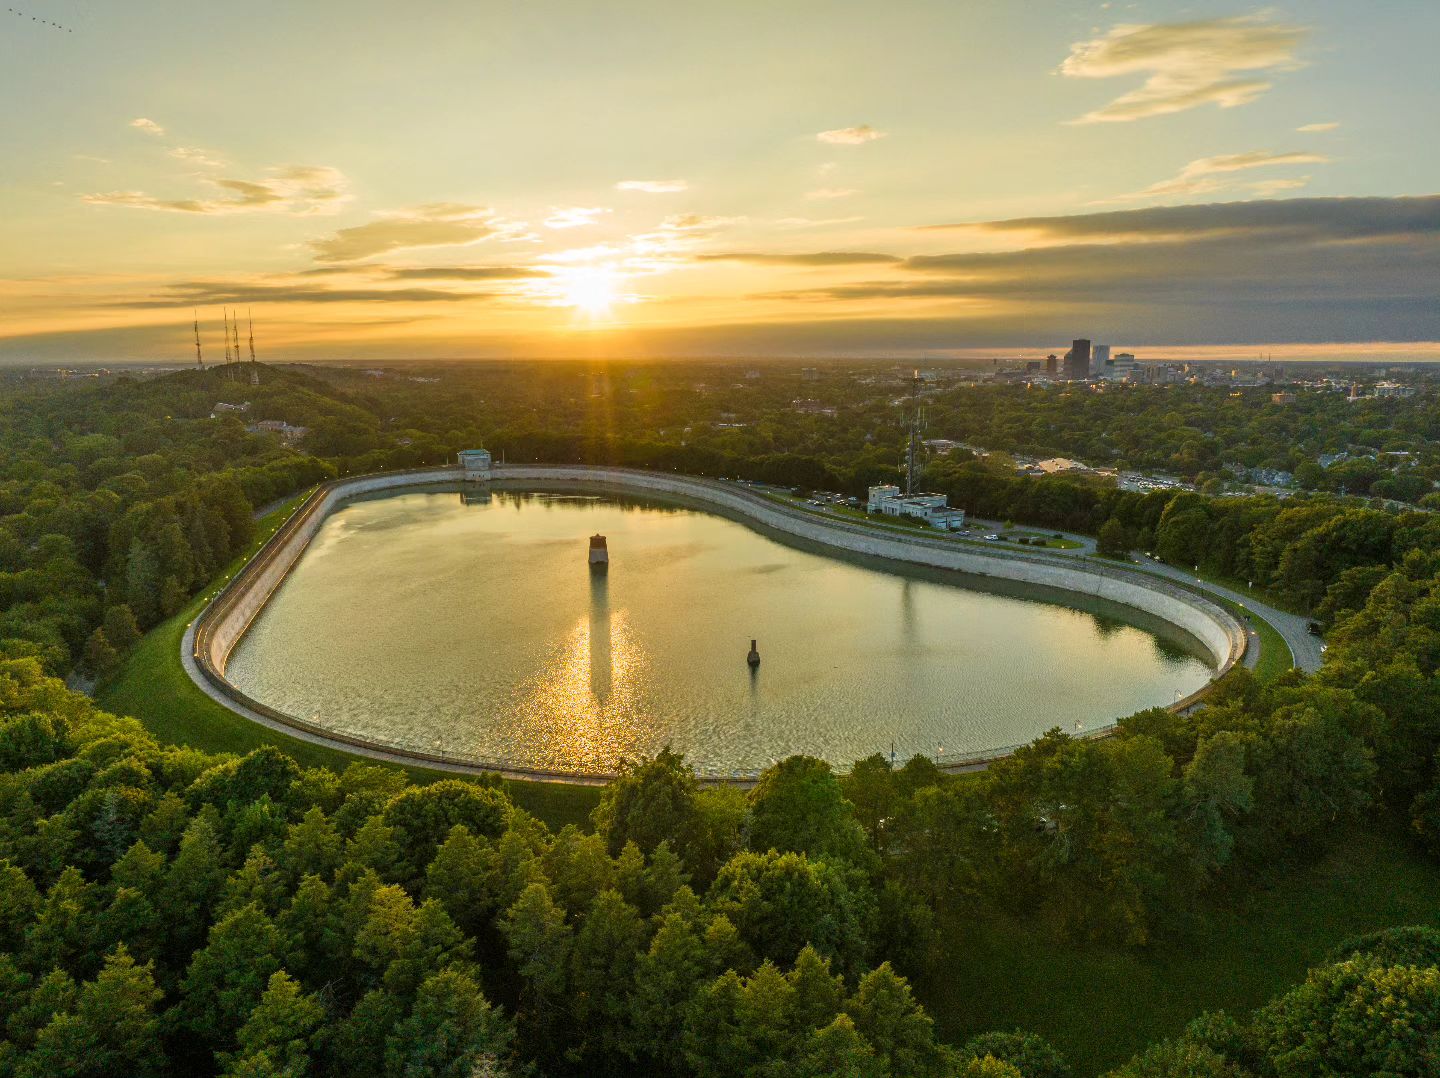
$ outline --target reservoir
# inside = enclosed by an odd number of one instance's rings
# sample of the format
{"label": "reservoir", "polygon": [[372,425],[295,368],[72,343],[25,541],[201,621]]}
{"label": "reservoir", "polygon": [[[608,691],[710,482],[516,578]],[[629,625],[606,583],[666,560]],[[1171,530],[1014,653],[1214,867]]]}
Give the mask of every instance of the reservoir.
{"label": "reservoir", "polygon": [[[1101,600],[1009,588],[947,572],[839,556],[694,507],[622,494],[430,489],[356,498],[337,507],[231,655],[225,675],[246,694],[286,713],[374,743],[492,763],[568,772],[601,772],[671,745],[706,774],[749,773],[795,752],[818,756],[843,769],[871,753],[928,754],[943,761],[1023,743],[1056,726],[1068,732],[1093,731],[1141,708],[1166,704],[1205,685],[1213,670],[1200,643],[1163,622]],[[609,572],[593,574],[586,563],[590,536],[606,536]],[[763,662],[746,663],[752,638]]]}

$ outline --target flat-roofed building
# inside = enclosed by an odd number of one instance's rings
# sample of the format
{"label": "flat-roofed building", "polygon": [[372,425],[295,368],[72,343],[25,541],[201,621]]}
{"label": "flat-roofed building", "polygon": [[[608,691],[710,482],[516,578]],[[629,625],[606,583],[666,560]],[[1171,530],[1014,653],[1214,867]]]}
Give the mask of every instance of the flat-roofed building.
{"label": "flat-roofed building", "polygon": [[462,450],[457,454],[459,464],[463,471],[464,479],[468,481],[488,481],[492,476],[492,458],[490,453],[483,449]]}

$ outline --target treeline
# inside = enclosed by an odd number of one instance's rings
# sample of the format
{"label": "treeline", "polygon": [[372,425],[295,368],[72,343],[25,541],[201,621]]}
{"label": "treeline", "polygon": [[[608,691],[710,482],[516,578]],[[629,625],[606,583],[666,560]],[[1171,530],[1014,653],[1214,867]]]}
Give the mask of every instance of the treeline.
{"label": "treeline", "polygon": [[[932,943],[931,902],[962,915],[975,902],[1037,915],[1060,932],[1141,941],[1226,865],[1324,843],[1344,820],[1362,812],[1375,777],[1366,735],[1382,718],[1341,690],[1297,684],[1265,689],[1241,679],[1193,719],[1146,711],[1106,742],[1074,741],[1054,732],[981,777],[946,777],[921,757],[896,770],[873,758],[839,779],[821,762],[796,756],[768,770],[752,792],[698,786],[693,772],[671,753],[632,766],[605,790],[589,834],[569,825],[556,834],[510,802],[498,780],[410,785],[398,770],[355,763],[342,772],[303,768],[274,748],[232,758],[159,745],[133,722],[104,714],[24,659],[0,662],[0,1076],[9,1076],[630,1074],[828,1078],[1070,1078],[1064,1060],[1036,1034],[995,1031],[955,1048],[939,1042],[903,971],[923,969]],[[1191,1075],[1280,1078],[1317,1073],[1431,1075],[1440,1020],[1436,933],[1399,931],[1355,942],[1297,988],[1242,1022],[1210,1014],[1115,1072],[1115,1078]]]}
{"label": "treeline", "polygon": [[[924,908],[877,875],[878,865],[830,773],[806,760],[773,770],[748,798],[732,788],[703,791],[676,756],[649,762],[607,789],[590,835],[568,826],[557,834],[512,805],[498,783],[450,781],[410,786],[398,770],[355,764],[342,773],[302,768],[274,748],[235,758],[158,745],[133,722],[102,714],[25,659],[0,663],[0,1075],[457,1075],[527,1073],[527,1063],[548,1074],[750,1074],[946,1076],[963,1071],[970,1055],[936,1042],[931,1021],[883,953],[899,940],[910,955],[923,945]],[[1034,1053],[1035,1038],[1009,1038]]]}
{"label": "treeline", "polygon": [[[65,673],[77,666],[97,678],[107,675],[144,630],[181,608],[190,596],[246,548],[254,533],[252,510],[335,474],[333,465],[287,448],[273,437],[248,434],[238,419],[208,419],[213,404],[241,388],[215,372],[189,372],[141,382],[123,378],[104,388],[64,386],[0,396],[0,656],[35,655],[49,672]],[[288,396],[311,402],[318,394],[276,376],[276,384],[265,388],[270,406],[280,408]]]}
{"label": "treeline", "polygon": [[[1322,496],[1221,498],[1180,491],[1128,492],[1106,485],[1055,477],[1032,479],[999,474],[979,461],[933,463],[925,472],[926,484],[950,496],[951,502],[978,516],[1099,535],[1105,552],[1120,553],[1136,549],[1154,553],[1166,561],[1270,590],[1328,620],[1361,582],[1383,574],[1412,553],[1440,553],[1440,515],[1422,511],[1402,512],[1364,507]],[[1332,587],[1338,592],[1327,602]]]}

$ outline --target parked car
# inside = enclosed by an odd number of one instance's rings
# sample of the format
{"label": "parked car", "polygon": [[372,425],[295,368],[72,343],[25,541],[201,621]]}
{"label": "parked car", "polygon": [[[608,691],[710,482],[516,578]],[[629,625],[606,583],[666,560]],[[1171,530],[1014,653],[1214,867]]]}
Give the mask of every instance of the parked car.
{"label": "parked car", "polygon": [[1318,636],[1322,635],[1322,627],[1318,622],[1312,621],[1307,624],[1307,632],[1313,636]]}

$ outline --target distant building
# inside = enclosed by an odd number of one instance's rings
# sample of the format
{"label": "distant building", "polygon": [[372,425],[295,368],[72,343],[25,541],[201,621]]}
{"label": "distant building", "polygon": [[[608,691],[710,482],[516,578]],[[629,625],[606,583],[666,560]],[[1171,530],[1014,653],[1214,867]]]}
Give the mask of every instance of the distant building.
{"label": "distant building", "polygon": [[1111,361],[1111,346],[1096,343],[1093,347],[1090,364],[1090,372],[1096,376],[1105,376]]}
{"label": "distant building", "polygon": [[944,494],[924,493],[908,496],[904,496],[897,485],[881,485],[868,488],[867,512],[897,517],[909,517],[921,520],[943,530],[957,530],[963,527],[965,522],[965,511],[948,507],[948,499]]}
{"label": "distant building", "polygon": [[792,401],[792,409],[803,414],[814,415],[820,415],[832,417],[837,414],[837,408],[823,405],[820,401],[813,399],[797,399]]}
{"label": "distant building", "polygon": [[1117,353],[1113,359],[1112,366],[1113,376],[1116,381],[1133,381],[1136,369],[1136,359],[1133,353]]}
{"label": "distant building", "polygon": [[289,443],[297,442],[309,432],[309,428],[302,426],[292,425],[287,422],[279,420],[263,420],[246,427],[249,432],[270,433],[279,434],[283,440]]}
{"label": "distant building", "polygon": [[809,382],[814,382],[819,380],[820,376],[818,368],[814,367],[802,367],[801,372],[802,380]]}
{"label": "distant building", "polygon": [[1046,357],[1045,366],[1045,371],[1047,375],[1053,378],[1058,374],[1058,357],[1054,354],[1050,354]]}
{"label": "distant building", "polygon": [[1271,395],[1271,403],[1278,405],[1287,405],[1295,403],[1296,399],[1296,395],[1291,392],[1277,392]]}
{"label": "distant building", "polygon": [[1064,367],[1064,376],[1071,380],[1083,380],[1089,377],[1091,357],[1091,342],[1087,339],[1075,339],[1070,350],[1066,353]]}
{"label": "distant building", "polygon": [[462,450],[457,454],[459,464],[463,471],[463,478],[468,481],[488,481],[492,476],[492,458],[490,453],[483,449]]}
{"label": "distant building", "polygon": [[1381,381],[1374,386],[1373,395],[1378,398],[1408,398],[1414,395],[1416,391],[1413,386],[1387,381]]}

